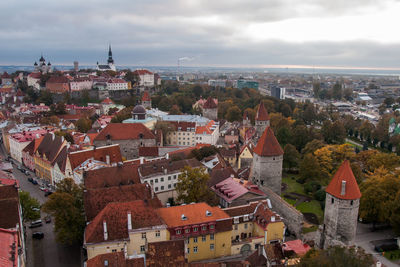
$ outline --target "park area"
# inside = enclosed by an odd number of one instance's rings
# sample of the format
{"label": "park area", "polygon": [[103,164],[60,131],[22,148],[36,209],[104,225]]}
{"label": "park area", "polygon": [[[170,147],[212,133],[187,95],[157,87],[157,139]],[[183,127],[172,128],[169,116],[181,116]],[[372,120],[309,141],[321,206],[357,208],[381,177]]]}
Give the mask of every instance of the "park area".
{"label": "park area", "polygon": [[[284,174],[282,181],[282,196],[287,202],[293,206],[298,210],[302,212],[305,218],[306,222],[303,229],[303,233],[311,232],[317,230],[319,224],[321,224],[323,220],[323,210],[321,206],[321,202],[324,203],[321,199],[317,200],[311,190],[306,190],[310,185],[298,183],[298,176],[293,174]],[[320,188],[314,191],[322,190]]]}

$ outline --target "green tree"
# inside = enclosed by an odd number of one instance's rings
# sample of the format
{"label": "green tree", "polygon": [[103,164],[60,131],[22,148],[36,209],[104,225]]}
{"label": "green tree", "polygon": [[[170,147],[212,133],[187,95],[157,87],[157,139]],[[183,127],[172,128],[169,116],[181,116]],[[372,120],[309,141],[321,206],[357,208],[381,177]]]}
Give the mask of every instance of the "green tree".
{"label": "green tree", "polygon": [[[161,130],[163,134],[163,139],[165,143],[167,140],[168,134],[176,130],[174,125],[166,121],[157,121],[154,127],[157,130]],[[168,143],[170,143],[169,141]]]}
{"label": "green tree", "polygon": [[332,95],[334,99],[338,100],[342,99],[343,93],[342,85],[338,82],[336,82],[332,89]]}
{"label": "green tree", "polygon": [[91,129],[92,125],[92,121],[90,119],[84,118],[80,118],[76,123],[75,125],[79,132],[85,133]]}
{"label": "green tree", "polygon": [[329,248],[325,250],[320,250],[312,249],[302,258],[300,262],[297,266],[300,267],[371,267],[375,265],[374,259],[371,254],[367,254],[362,248],[358,247],[357,248],[353,247],[348,248],[346,247],[335,246]]}
{"label": "green tree", "polygon": [[242,115],[242,113],[239,107],[237,106],[232,106],[228,108],[226,115],[226,119],[231,122],[236,121],[241,121]]}
{"label": "green tree", "polygon": [[299,169],[300,176],[302,181],[308,181],[312,180],[319,181],[323,179],[323,174],[321,168],[318,161],[316,157],[310,153],[305,155],[300,164]]}
{"label": "green tree", "polygon": [[289,169],[293,168],[297,168],[299,163],[300,158],[300,154],[294,146],[290,144],[287,144],[284,148],[283,167]]}
{"label": "green tree", "polygon": [[319,98],[320,97],[321,87],[320,89],[320,84],[319,82],[315,82],[314,84],[313,82],[313,90],[314,96],[315,98]]}
{"label": "green tree", "polygon": [[290,131],[287,127],[283,127],[278,130],[276,137],[278,141],[281,146],[285,146],[291,142],[292,136],[291,132]]}
{"label": "green tree", "polygon": [[43,206],[43,210],[53,216],[55,220],[55,226],[54,230],[56,234],[57,241],[64,244],[81,244],[85,227],[85,222],[83,200],[83,188],[75,184],[71,178],[67,178],[57,184],[57,188],[56,192],[49,196],[47,201]]}
{"label": "green tree", "polygon": [[400,234],[400,190],[397,194],[392,207],[392,212],[390,218],[390,223],[393,228],[394,231],[398,234]]}
{"label": "green tree", "polygon": [[24,191],[20,191],[19,194],[20,203],[22,208],[22,212],[23,222],[36,220],[40,218],[40,205],[39,201],[35,198],[31,197],[29,192]]}
{"label": "green tree", "polygon": [[133,108],[132,106],[130,107],[125,108],[120,111],[112,118],[111,122],[114,123],[120,123],[124,120],[128,119],[132,117],[132,112]]}
{"label": "green tree", "polygon": [[200,97],[203,93],[203,88],[199,85],[195,85],[193,88],[193,93],[196,97]]}
{"label": "green tree", "polygon": [[321,148],[325,145],[323,141],[316,139],[313,140],[307,143],[301,152],[303,153],[301,154],[313,153],[317,150]]}
{"label": "green tree", "polygon": [[210,178],[209,174],[202,168],[192,168],[187,166],[182,169],[182,173],[179,175],[177,184],[176,189],[178,195],[177,200],[184,203],[199,202],[206,202],[211,205],[216,205],[218,202],[215,195],[209,188],[207,184]]}

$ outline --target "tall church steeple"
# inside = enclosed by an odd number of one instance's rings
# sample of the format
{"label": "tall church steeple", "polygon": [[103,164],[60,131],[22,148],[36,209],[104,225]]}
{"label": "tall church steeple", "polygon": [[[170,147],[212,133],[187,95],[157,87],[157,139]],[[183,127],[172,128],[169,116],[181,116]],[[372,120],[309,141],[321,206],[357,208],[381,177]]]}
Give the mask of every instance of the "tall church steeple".
{"label": "tall church steeple", "polygon": [[108,59],[107,63],[108,61],[108,64],[113,64],[114,62],[113,57],[112,59],[112,54],[111,45],[109,45]]}

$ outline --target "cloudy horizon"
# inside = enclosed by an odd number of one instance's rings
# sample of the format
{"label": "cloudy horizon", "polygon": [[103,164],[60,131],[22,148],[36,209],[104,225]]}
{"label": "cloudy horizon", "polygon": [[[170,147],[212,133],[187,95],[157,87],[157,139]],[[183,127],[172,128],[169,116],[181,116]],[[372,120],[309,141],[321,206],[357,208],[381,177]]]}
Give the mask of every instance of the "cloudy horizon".
{"label": "cloudy horizon", "polygon": [[247,66],[251,67],[274,66],[301,66],[400,69],[400,37],[394,30],[400,21],[400,2],[395,0],[357,0],[353,1],[339,0],[305,0],[299,3],[288,0],[252,0],[248,1],[232,0],[213,1],[209,0],[164,0],[138,1],[118,0],[61,1],[41,0],[37,1],[22,0],[18,1],[1,1],[0,6],[0,15],[2,41],[0,45],[0,65],[32,65],[42,54],[55,65],[71,65],[76,59],[82,65],[92,65],[105,62],[109,43],[111,43],[116,65],[134,65],[175,66],[178,62],[183,66]]}

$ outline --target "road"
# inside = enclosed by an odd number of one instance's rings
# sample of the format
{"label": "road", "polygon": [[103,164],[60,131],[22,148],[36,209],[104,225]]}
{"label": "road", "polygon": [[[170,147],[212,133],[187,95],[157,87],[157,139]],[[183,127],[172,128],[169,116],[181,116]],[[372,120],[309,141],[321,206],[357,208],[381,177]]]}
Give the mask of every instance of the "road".
{"label": "road", "polygon": [[394,238],[395,236],[391,229],[381,230],[372,232],[371,229],[372,226],[370,224],[366,224],[358,223],[355,244],[363,248],[366,252],[371,254],[378,260],[383,264],[388,267],[396,267],[400,266],[400,265],[390,261],[383,256],[375,251],[371,241],[386,239]]}
{"label": "road", "polygon": [[[54,227],[54,221],[48,224],[46,224],[43,219],[43,226],[31,229],[28,227],[29,223],[26,223],[26,243],[27,267],[77,267],[81,266],[81,250],[79,246],[65,246],[57,243],[55,239],[55,235],[53,231]],[[28,177],[17,169],[15,164],[12,165],[14,166],[13,173],[14,177],[19,181],[21,190],[29,192],[31,196],[39,200],[42,205],[47,199],[39,188],[39,185],[34,185],[28,181]],[[32,233],[40,231],[44,233],[44,238],[41,240],[32,239]],[[42,219],[48,214],[42,213],[41,215]],[[3,148],[1,144],[1,154],[4,155]],[[34,176],[32,172],[30,172],[32,177]]]}

